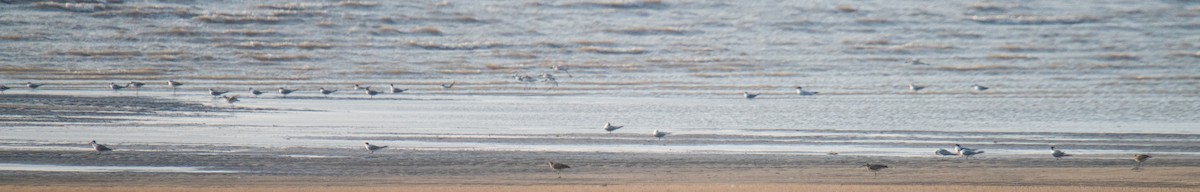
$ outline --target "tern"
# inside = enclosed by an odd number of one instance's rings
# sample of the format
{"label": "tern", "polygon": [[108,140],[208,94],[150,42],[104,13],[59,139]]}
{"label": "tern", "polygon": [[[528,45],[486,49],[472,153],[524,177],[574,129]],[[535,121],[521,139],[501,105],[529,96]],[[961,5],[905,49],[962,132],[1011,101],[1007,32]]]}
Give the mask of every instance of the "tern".
{"label": "tern", "polygon": [[224,96],[224,95],[220,97],[225,100],[227,103],[232,104],[240,101],[236,95],[234,96]]}
{"label": "tern", "polygon": [[984,91],[990,89],[989,87],[982,86],[975,84],[974,83],[973,88],[977,91]]}
{"label": "tern", "polygon": [[380,93],[378,91],[370,90],[370,88],[365,88],[365,91],[364,92],[373,98],[373,96],[375,96],[376,95]]}
{"label": "tern", "polygon": [[747,99],[754,99],[762,93],[758,94],[751,94],[747,92],[744,92],[744,97]]}
{"label": "tern", "polygon": [[112,149],[104,145],[99,144],[94,140],[93,139],[90,143],[94,150],[96,150],[98,154],[99,154],[106,151],[112,151]]}
{"label": "tern", "polygon": [[319,87],[319,92],[327,97],[329,95],[338,91],[339,90],[327,90],[322,87],[320,89]]}
{"label": "tern", "polygon": [[283,96],[285,99],[287,95],[296,91],[297,90],[292,90],[286,89],[282,87],[280,87],[279,89],[278,87],[278,92],[283,95]]}
{"label": "tern", "polygon": [[40,87],[45,84],[34,84],[31,82],[27,82],[26,86],[32,90],[30,91],[32,91]]}
{"label": "tern", "polygon": [[119,91],[119,90],[127,87],[129,85],[123,86],[116,84],[114,83],[116,82],[110,82],[110,84],[109,88],[113,90],[115,92]]}
{"label": "tern", "polygon": [[373,154],[374,151],[378,150],[389,147],[387,146],[379,146],[373,145],[368,142],[364,142],[364,145],[366,149],[370,151],[370,154]]}
{"label": "tern", "polygon": [[819,93],[820,92],[810,92],[802,89],[804,88],[800,86],[797,86],[796,89],[796,91],[798,95],[807,96],[815,95]]}
{"label": "tern", "polygon": [[610,134],[613,130],[614,131],[623,127],[625,126],[614,126],[609,122],[604,125],[604,130],[608,131]]}
{"label": "tern", "polygon": [[401,93],[408,90],[409,89],[401,89],[394,86],[394,84],[389,84],[390,88],[392,94],[396,94]]}
{"label": "tern", "polygon": [[370,86],[362,87],[358,84],[354,84],[354,87],[353,85],[354,90],[365,90],[370,88]]}
{"label": "tern", "polygon": [[910,83],[909,86],[910,90],[912,90],[914,92],[920,91],[921,90],[927,87],[921,86],[917,86],[912,83]]}
{"label": "tern", "polygon": [[144,86],[146,84],[142,82],[130,81],[127,85],[126,83],[126,87],[133,87],[135,90],[135,95],[139,94],[140,90],[140,88]]}
{"label": "tern", "polygon": [[668,132],[662,131],[660,131],[656,129],[653,133],[654,137],[656,137],[660,139],[672,133]]}
{"label": "tern", "polygon": [[257,97],[264,93],[260,91],[253,88],[249,88],[250,93],[254,95],[256,96],[254,97]]}
{"label": "tern", "polygon": [[1051,151],[1051,155],[1056,159],[1054,160],[1058,160],[1063,157],[1072,156],[1071,154],[1068,154],[1060,150],[1058,150],[1053,146],[1050,147]]}
{"label": "tern", "polygon": [[211,95],[215,97],[218,96],[220,96],[228,92],[229,91],[217,91],[213,89],[210,88],[209,90],[210,94]]}
{"label": "tern", "polygon": [[961,156],[967,159],[969,159],[971,156],[979,154],[982,154],[986,151],[977,151],[974,149],[970,149],[964,148],[958,151],[959,156]]}

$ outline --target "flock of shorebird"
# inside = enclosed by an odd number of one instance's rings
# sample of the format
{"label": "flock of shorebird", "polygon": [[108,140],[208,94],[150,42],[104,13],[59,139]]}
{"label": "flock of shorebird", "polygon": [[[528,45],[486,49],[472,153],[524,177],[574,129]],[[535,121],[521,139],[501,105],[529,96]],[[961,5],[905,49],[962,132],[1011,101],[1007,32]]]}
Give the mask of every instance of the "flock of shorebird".
{"label": "flock of shorebird", "polygon": [[[968,159],[975,155],[984,153],[984,151],[965,147],[955,144],[954,151],[943,149],[936,150],[935,155],[948,156],[958,156]],[[514,74],[513,77],[518,81],[529,84],[541,82],[558,86],[557,80],[552,74],[543,73],[536,76]],[[231,104],[240,101],[237,95],[231,96],[224,95],[230,91],[220,91],[213,89],[209,89],[209,94],[222,99]],[[110,83],[109,88],[115,92],[126,88],[133,88],[138,90],[147,84],[140,82],[132,81],[123,85]],[[383,92],[371,89],[371,87],[354,84],[352,88],[357,91],[361,91],[372,98]],[[860,167],[865,167],[877,176],[877,172],[890,167],[886,165],[868,163]],[[1140,170],[1142,163],[1152,156],[1138,153],[1132,159],[1137,163],[1133,170]],[[1072,155],[1066,153],[1051,146],[1051,156],[1056,160]],[[547,162],[548,166],[557,172],[571,167],[563,163]],[[797,95],[806,96],[812,96],[820,93],[806,90],[802,86],[795,87]],[[89,142],[97,153],[113,150],[94,141]],[[389,147],[373,145],[369,143],[364,143],[364,147],[371,153]],[[326,97],[339,91],[335,89],[326,89],[320,86],[317,91]],[[409,90],[397,88],[394,84],[390,84],[387,93],[396,94],[402,93]],[[284,98],[298,90],[279,87],[278,92]],[[655,129],[652,133],[653,137],[661,139],[672,133]],[[173,80],[168,80],[166,84],[172,88],[173,93],[184,84]],[[610,133],[624,127],[612,125],[612,123],[606,123],[602,129]],[[912,83],[908,85],[910,91],[917,92],[923,90],[927,86],[919,86]],[[555,66],[551,68],[557,72],[566,72],[569,77],[573,77],[565,67]],[[757,99],[760,94],[753,94],[749,92],[743,92],[744,99]],[[35,84],[27,81],[26,85],[31,91],[43,86],[43,84]],[[454,81],[448,84],[439,85],[443,90],[453,88],[458,82]],[[249,93],[257,97],[265,93],[253,88],[249,88]],[[975,84],[971,87],[977,91],[985,91],[991,88]],[[905,62],[914,65],[929,65],[917,59]],[[0,93],[12,88],[0,84]]]}

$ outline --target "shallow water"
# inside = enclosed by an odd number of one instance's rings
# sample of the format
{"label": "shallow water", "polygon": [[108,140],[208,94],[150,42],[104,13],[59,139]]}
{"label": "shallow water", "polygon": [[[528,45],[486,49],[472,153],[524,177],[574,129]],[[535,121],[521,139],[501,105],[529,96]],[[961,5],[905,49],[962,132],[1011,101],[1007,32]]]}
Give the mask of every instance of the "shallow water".
{"label": "shallow water", "polygon": [[[90,124],[86,123],[4,127],[0,138],[17,143],[2,148],[47,147],[94,139],[135,145],[209,144],[280,147],[307,146],[356,148],[365,139],[414,149],[450,149],[669,152],[757,152],[815,154],[837,151],[867,155],[922,155],[958,143],[994,149],[988,156],[1039,154],[1048,144],[1102,155],[1160,151],[1184,154],[1200,152],[1200,75],[1200,22],[1200,3],[1189,1],[981,1],[977,2],[877,1],[834,2],[616,1],[595,0],[526,2],[488,1],[369,2],[281,1],[212,2],[143,1],[113,4],[0,3],[0,82],[14,88],[5,94],[138,95],[178,99],[229,107],[206,96],[206,89],[231,90],[243,100],[235,107],[287,109],[282,111],[226,112],[204,117],[129,117],[139,123]],[[353,83],[385,90],[388,83],[411,90],[403,94],[371,97],[349,88]],[[517,82],[511,75],[553,73],[559,84]],[[107,91],[107,82],[123,83],[132,80],[151,83],[141,90]],[[656,147],[648,135],[655,129],[675,132]],[[277,86],[303,89],[288,99],[278,99]],[[611,135],[599,130],[605,121],[628,126]],[[794,85],[821,92],[817,97],[795,96]],[[164,83],[167,78],[186,83],[174,95]],[[312,92],[319,87],[341,90],[328,99]],[[49,84],[37,91],[27,91],[21,81]],[[764,93],[758,100],[741,99],[742,91]],[[263,97],[248,97],[248,86],[267,91]],[[930,87],[916,94],[907,89],[908,83]],[[993,87],[985,93],[971,90],[972,83]],[[930,65],[905,65],[905,59],[921,59]],[[456,87],[444,91],[437,85],[457,81]],[[571,73],[551,70],[558,64]]]}
{"label": "shallow water", "polygon": [[62,165],[21,164],[4,163],[0,163],[0,171],[28,171],[51,172],[161,172],[184,173],[235,173],[238,171],[207,170],[197,167],[158,167],[136,166],[84,166]]}

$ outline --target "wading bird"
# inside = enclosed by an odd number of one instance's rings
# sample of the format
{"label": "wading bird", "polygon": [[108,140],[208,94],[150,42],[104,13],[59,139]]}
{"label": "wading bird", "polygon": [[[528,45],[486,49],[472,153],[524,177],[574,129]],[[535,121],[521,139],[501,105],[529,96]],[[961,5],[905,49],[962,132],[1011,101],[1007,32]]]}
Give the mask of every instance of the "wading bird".
{"label": "wading bird", "polygon": [[372,98],[376,95],[380,93],[378,91],[370,90],[370,88],[365,88],[365,91],[363,91],[367,94]]}
{"label": "wading bird", "polygon": [[573,78],[573,75],[569,72],[567,67],[565,66],[557,65],[553,65],[555,66],[551,66],[551,70],[552,69],[556,71],[559,71],[567,73],[569,78],[570,77]]}
{"label": "wading bird", "polygon": [[35,84],[31,82],[27,82],[26,86],[32,90],[30,91],[33,91],[45,84]]}
{"label": "wading bird", "polygon": [[104,145],[99,144],[94,140],[93,139],[90,143],[90,144],[97,152],[99,154],[106,151],[112,151],[112,149]]}
{"label": "wading bird", "polygon": [[220,96],[228,92],[229,91],[217,91],[213,89],[210,88],[209,90],[210,94],[211,95],[215,97],[218,96]]}
{"label": "wading bird", "polygon": [[135,90],[135,95],[141,94],[140,93],[140,88],[144,86],[146,84],[142,82],[130,81],[127,85],[126,83],[126,87],[133,87]]}
{"label": "wading bird", "polygon": [[172,80],[168,80],[167,83],[171,88],[172,86],[173,96],[176,93],[177,89],[177,87],[184,85],[184,84]]}
{"label": "wading bird", "polygon": [[110,82],[110,84],[109,88],[113,90],[115,92],[119,91],[119,90],[127,87],[129,85],[123,86],[119,85],[114,82]]}
{"label": "wading bird", "polygon": [[250,93],[254,95],[256,96],[254,97],[257,97],[264,93],[260,91],[253,88],[249,88]]}
{"label": "wading bird", "polygon": [[1072,155],[1066,153],[1060,150],[1058,150],[1053,146],[1050,147],[1051,151],[1051,155],[1056,159],[1054,160],[1058,160],[1063,157],[1072,156]]}
{"label": "wading bird", "polygon": [[280,87],[279,89],[278,87],[278,92],[283,95],[282,97],[286,98],[287,95],[296,91],[297,90],[292,90],[286,89],[282,87]]}
{"label": "wading bird", "polygon": [[559,174],[559,177],[557,178],[561,178],[561,170],[571,168],[570,166],[565,164],[552,162],[553,161],[548,161],[547,165],[554,170]]}
{"label": "wading bird", "polygon": [[368,142],[364,142],[364,145],[366,149],[370,151],[370,154],[373,154],[374,151],[378,150],[389,147],[387,146],[379,146],[373,145]]}
{"label": "wading bird", "polygon": [[329,95],[338,91],[339,90],[327,90],[322,87],[320,87],[319,90],[319,92],[327,97]]}
{"label": "wading bird", "polygon": [[877,176],[878,172],[884,169],[889,168],[889,166],[881,164],[872,164],[868,163],[862,166],[863,167],[867,167],[870,172],[871,170],[874,174],[874,176]]}
{"label": "wading bird", "polygon": [[1136,154],[1132,159],[1137,163],[1135,167],[1131,170],[1141,170],[1141,166],[1143,163],[1144,162],[1152,157],[1152,156],[1144,154]]}

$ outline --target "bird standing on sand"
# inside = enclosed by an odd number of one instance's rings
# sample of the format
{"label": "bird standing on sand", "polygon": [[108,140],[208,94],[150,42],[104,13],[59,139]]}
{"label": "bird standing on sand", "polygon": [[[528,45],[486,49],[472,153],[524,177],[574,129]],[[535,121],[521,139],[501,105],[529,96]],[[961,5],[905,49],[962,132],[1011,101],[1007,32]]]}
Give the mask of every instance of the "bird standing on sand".
{"label": "bird standing on sand", "polygon": [[984,91],[990,89],[989,87],[982,86],[975,84],[974,83],[973,88],[977,91]]}
{"label": "bird standing on sand", "polygon": [[448,84],[441,84],[441,88],[444,89],[448,89],[453,88],[453,87],[456,83],[456,81],[452,81],[452,83]]}
{"label": "bird standing on sand", "polygon": [[604,125],[604,130],[608,131],[610,134],[613,130],[614,131],[623,127],[624,126],[615,126],[610,123],[611,122],[606,122],[605,127]]}
{"label": "bird standing on sand", "polygon": [[0,94],[1,94],[5,91],[9,89],[11,89],[11,88],[4,85],[0,85]]}
{"label": "bird standing on sand", "polygon": [[26,86],[32,90],[30,91],[33,91],[45,84],[34,84],[31,82],[27,82]]}
{"label": "bird standing on sand", "polygon": [[920,91],[921,90],[927,87],[921,86],[917,86],[912,83],[910,83],[909,86],[910,90],[914,92]]}
{"label": "bird standing on sand", "polygon": [[656,138],[661,139],[666,136],[672,133],[669,132],[661,131],[657,130],[654,130],[653,134]]}
{"label": "bird standing on sand", "polygon": [[972,150],[974,149],[962,147],[960,144],[955,144],[954,147],[955,145],[954,149],[956,152],[959,151],[966,149],[967,150]]}
{"label": "bird standing on sand", "polygon": [[90,144],[97,152],[99,154],[106,151],[112,151],[112,149],[104,145],[99,144],[94,140],[93,139],[90,143]]}
{"label": "bird standing on sand", "polygon": [[368,142],[364,142],[365,148],[370,151],[370,154],[373,154],[374,151],[378,150],[389,147],[387,146],[379,146],[373,145]]}
{"label": "bird standing on sand", "polygon": [[135,95],[139,94],[140,92],[140,88],[144,86],[146,84],[142,82],[130,81],[127,85],[126,83],[126,87],[133,87],[135,90]]}
{"label": "bird standing on sand", "polygon": [[570,166],[565,164],[552,162],[553,161],[548,161],[547,165],[554,170],[559,174],[559,177],[557,178],[561,178],[561,170],[569,168],[571,168]]}
{"label": "bird standing on sand", "polygon": [[229,91],[217,91],[213,89],[210,88],[209,90],[210,94],[211,95],[215,97],[218,96],[220,96],[228,92]]}
{"label": "bird standing on sand", "polygon": [[256,96],[254,97],[257,97],[264,93],[260,91],[253,88],[249,88],[250,93],[254,95]]}
{"label": "bird standing on sand", "polygon": [[1050,148],[1052,152],[1051,155],[1056,159],[1054,160],[1058,160],[1063,157],[1072,156],[1072,155],[1066,153],[1060,150],[1058,150],[1053,146],[1050,147]]}
{"label": "bird standing on sand", "polygon": [[329,95],[338,91],[339,90],[327,90],[322,87],[320,87],[319,90],[319,92],[327,97]]}
{"label": "bird standing on sand", "polygon": [[232,105],[233,103],[241,101],[237,98],[238,96],[234,95],[236,96],[221,96],[221,98],[225,100],[228,103]]}
{"label": "bird standing on sand", "polygon": [[977,151],[974,149],[970,149],[964,148],[958,151],[959,156],[961,156],[965,158],[965,159],[969,159],[970,157],[974,155],[981,154],[985,153],[985,151]]}
{"label": "bird standing on sand", "polygon": [[874,174],[874,176],[877,176],[878,172],[884,169],[889,168],[889,166],[881,164],[874,164],[867,163],[861,167],[867,167],[870,172],[871,170]]}
{"label": "bird standing on sand", "polygon": [[173,96],[176,93],[177,89],[177,87],[184,85],[184,84],[172,80],[168,80],[167,83],[171,88],[172,86]]}
{"label": "bird standing on sand", "polygon": [[372,98],[376,95],[380,93],[377,91],[372,90],[369,88],[365,88],[365,93],[369,95]]}
{"label": "bird standing on sand", "polygon": [[762,93],[758,94],[751,94],[747,92],[744,92],[744,97],[747,99],[754,99],[759,95]]}
{"label": "bird standing on sand", "polygon": [[820,92],[811,92],[804,90],[803,91],[803,87],[799,86],[796,87],[797,93],[798,95],[805,96],[809,96],[818,94]]}
{"label": "bird standing on sand", "polygon": [[1136,154],[1132,159],[1137,163],[1135,167],[1131,170],[1141,170],[1141,166],[1143,162],[1151,158],[1152,156],[1144,154]]}
{"label": "bird standing on sand", "polygon": [[394,94],[402,93],[403,92],[409,90],[407,89],[401,89],[394,86],[394,84],[389,84],[391,93]]}
{"label": "bird standing on sand", "polygon": [[278,92],[283,95],[283,96],[285,99],[287,95],[296,91],[297,90],[292,90],[286,89],[282,87],[280,87],[279,89],[278,87]]}
{"label": "bird standing on sand", "polygon": [[353,85],[354,90],[365,90],[370,88],[370,86],[362,87],[358,84],[354,84],[354,87]]}
{"label": "bird standing on sand", "polygon": [[115,92],[119,91],[121,89],[126,88],[126,86],[123,86],[115,84],[115,82],[110,82],[110,84],[109,88],[113,90]]}

